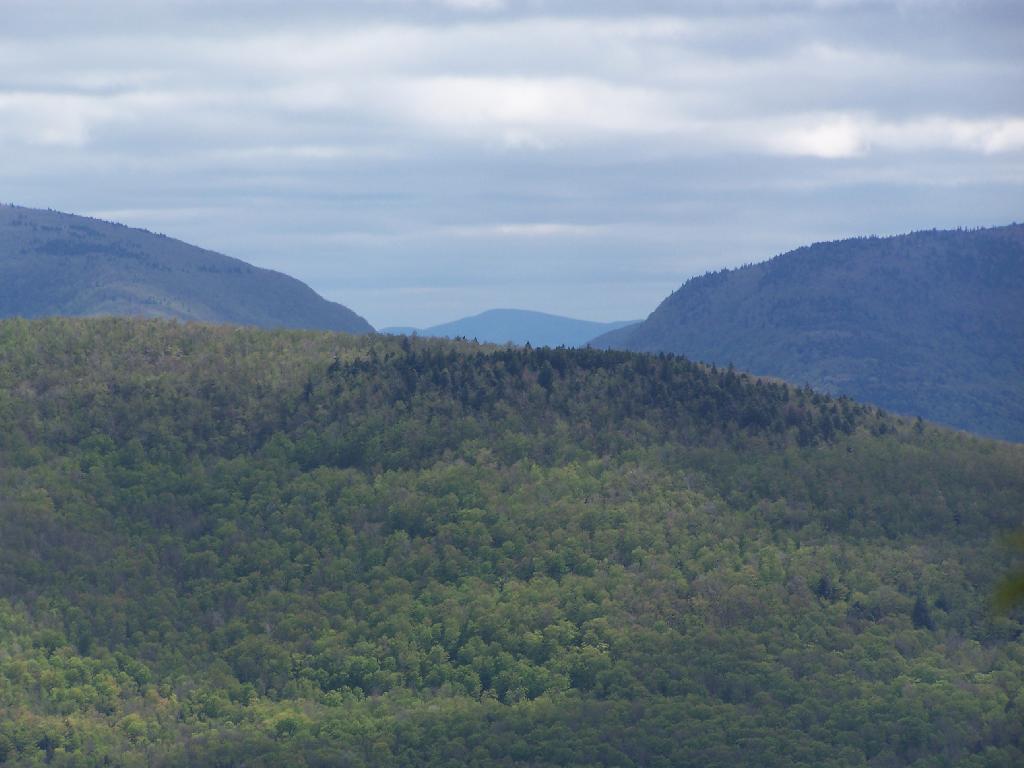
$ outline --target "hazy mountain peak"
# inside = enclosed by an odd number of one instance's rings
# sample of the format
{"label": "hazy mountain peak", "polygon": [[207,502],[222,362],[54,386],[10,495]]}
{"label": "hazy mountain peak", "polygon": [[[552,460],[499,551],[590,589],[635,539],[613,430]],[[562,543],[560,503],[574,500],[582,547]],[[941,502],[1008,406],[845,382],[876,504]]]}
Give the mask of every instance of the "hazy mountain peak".
{"label": "hazy mountain peak", "polygon": [[602,322],[583,320],[537,311],[508,308],[496,308],[450,322],[421,329],[402,327],[384,328],[383,332],[401,334],[416,332],[420,336],[443,337],[465,337],[483,342],[556,347],[560,346],[573,347],[583,346],[597,335],[628,326],[638,321]]}
{"label": "hazy mountain peak", "polygon": [[999,437],[1024,441],[1024,236],[1024,224],[987,229],[916,232],[902,236],[856,238],[808,245],[760,263],[692,278],[671,294],[644,323],[595,338],[594,345],[650,352],[663,351],[779,377],[835,393],[841,393],[900,412]]}
{"label": "hazy mountain peak", "polygon": [[364,333],[374,330],[364,319],[346,307],[323,298],[305,284],[280,272],[259,268],[238,259],[191,245],[164,235],[101,220],[61,212],[0,205],[0,316],[93,315],[136,315],[194,321],[274,327],[305,328]]}

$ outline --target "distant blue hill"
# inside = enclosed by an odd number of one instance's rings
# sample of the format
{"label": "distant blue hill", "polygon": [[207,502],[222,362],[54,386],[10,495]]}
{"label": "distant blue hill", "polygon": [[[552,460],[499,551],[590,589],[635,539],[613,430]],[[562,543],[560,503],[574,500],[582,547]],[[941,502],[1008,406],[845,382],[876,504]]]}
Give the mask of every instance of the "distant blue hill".
{"label": "distant blue hill", "polygon": [[1024,442],[1024,224],[977,230],[926,231],[885,238],[870,237],[815,244],[786,253],[765,262],[692,278],[666,299],[643,323],[593,339],[593,347],[681,354],[698,361],[726,365],[812,387],[989,436]]}
{"label": "distant blue hill", "polygon": [[463,337],[489,343],[525,345],[528,341],[532,346],[567,347],[580,347],[600,335],[629,326],[640,321],[597,322],[577,319],[533,311],[510,309],[494,309],[469,317],[423,329],[404,327],[382,328],[383,333],[408,335],[414,332],[421,336],[444,337]]}
{"label": "distant blue hill", "polygon": [[358,334],[374,332],[367,321],[347,307],[324,299],[308,286],[294,278],[158,234],[105,221],[55,211],[0,205],[0,317],[20,317],[120,315],[171,318],[182,321],[337,331]]}

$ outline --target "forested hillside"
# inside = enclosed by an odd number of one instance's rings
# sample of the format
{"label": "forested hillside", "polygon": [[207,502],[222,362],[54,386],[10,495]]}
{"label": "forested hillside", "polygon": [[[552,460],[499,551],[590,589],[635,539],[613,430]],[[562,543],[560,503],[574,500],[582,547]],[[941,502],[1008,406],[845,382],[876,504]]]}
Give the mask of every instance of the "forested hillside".
{"label": "forested hillside", "polygon": [[1018,766],[1024,763],[1024,653],[1022,615],[991,612],[991,595],[1015,563],[1003,537],[1021,524],[1024,507],[1024,449],[895,418],[867,406],[670,357],[590,350],[495,348],[448,341],[247,329],[108,318],[0,321],[0,760],[12,765],[297,766]]}
{"label": "forested hillside", "polygon": [[653,352],[664,351],[771,376],[872,403],[897,412],[996,437],[1024,442],[1024,249],[1024,225],[968,231],[928,231],[890,238],[860,238],[812,245],[775,257],[771,261],[693,278],[663,302],[645,322],[595,339],[594,346]]}
{"label": "forested hillside", "polygon": [[325,300],[308,286],[291,277],[161,235],[100,220],[53,211],[0,205],[0,317],[15,317],[124,315],[287,328],[301,328],[366,333],[374,329],[361,317],[345,306]]}

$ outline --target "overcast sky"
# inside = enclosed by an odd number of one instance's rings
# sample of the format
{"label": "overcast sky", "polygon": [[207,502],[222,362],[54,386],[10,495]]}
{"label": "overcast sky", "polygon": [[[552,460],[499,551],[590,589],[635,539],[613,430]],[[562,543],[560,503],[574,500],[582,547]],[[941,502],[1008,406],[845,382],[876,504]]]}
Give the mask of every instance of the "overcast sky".
{"label": "overcast sky", "polygon": [[1024,2],[971,0],[797,0],[674,2],[502,0],[389,0],[337,2],[98,0],[0,0],[0,201],[94,215],[150,229],[294,275],[380,326],[434,324],[493,307],[522,307],[599,320],[643,318],[687,276],[758,260],[819,239],[1024,221]]}

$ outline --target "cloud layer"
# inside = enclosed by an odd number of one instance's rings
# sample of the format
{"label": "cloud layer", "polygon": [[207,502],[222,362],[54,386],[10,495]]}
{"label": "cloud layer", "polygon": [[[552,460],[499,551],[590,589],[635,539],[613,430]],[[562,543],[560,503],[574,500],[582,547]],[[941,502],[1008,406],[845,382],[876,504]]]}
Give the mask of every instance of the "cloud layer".
{"label": "cloud layer", "polygon": [[566,3],[458,0],[278,4],[227,2],[101,2],[84,4],[13,0],[0,40],[0,196],[14,202],[109,215],[296,274],[325,294],[349,304],[378,324],[430,324],[495,305],[517,305],[602,319],[641,316],[690,273],[754,259],[818,238],[936,226],[991,224],[1018,218],[1024,198],[1024,16],[1015,3],[887,2]]}

